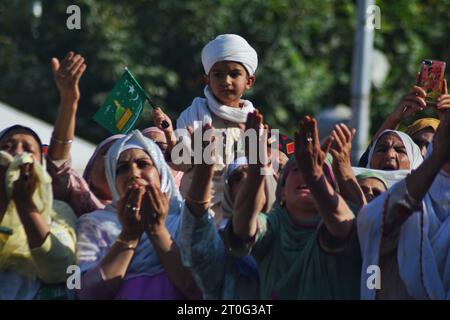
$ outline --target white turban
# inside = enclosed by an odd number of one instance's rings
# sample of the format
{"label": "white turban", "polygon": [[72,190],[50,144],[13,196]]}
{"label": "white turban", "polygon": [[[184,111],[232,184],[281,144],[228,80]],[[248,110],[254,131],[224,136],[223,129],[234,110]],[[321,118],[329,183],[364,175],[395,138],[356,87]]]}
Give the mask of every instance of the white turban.
{"label": "white turban", "polygon": [[201,57],[203,66],[207,75],[214,64],[219,61],[232,61],[242,63],[251,76],[255,73],[258,63],[258,59],[256,51],[251,47],[245,39],[238,35],[232,34],[226,34],[218,36],[213,40],[206,44],[202,51]]}

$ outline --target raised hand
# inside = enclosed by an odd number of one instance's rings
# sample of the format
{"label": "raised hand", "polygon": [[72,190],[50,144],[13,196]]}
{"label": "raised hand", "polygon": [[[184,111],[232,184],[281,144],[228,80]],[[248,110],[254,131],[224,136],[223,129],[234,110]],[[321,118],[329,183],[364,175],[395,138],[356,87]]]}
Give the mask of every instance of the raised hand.
{"label": "raised hand", "polygon": [[337,124],[330,135],[333,141],[329,150],[330,153],[333,157],[333,171],[339,186],[340,193],[343,198],[352,202],[360,207],[364,206],[368,202],[358,182],[351,166],[351,144],[356,131],[355,129],[350,129],[344,124]]}
{"label": "raised hand", "polygon": [[143,232],[143,227],[141,211],[142,199],[145,192],[145,187],[137,183],[133,183],[135,184],[130,185],[128,190],[118,204],[118,217],[120,222],[122,226],[122,234],[123,240],[138,240]]}
{"label": "raised hand", "polygon": [[446,110],[450,109],[450,96],[448,93],[447,82],[448,81],[444,80],[443,89],[443,93],[439,98],[438,96],[436,107],[440,120],[443,121],[445,117],[444,114]]}
{"label": "raised hand", "polygon": [[261,168],[268,166],[268,135],[269,129],[268,124],[264,125],[264,119],[262,114],[260,114],[258,110],[256,110],[248,114],[247,119],[245,126],[245,131],[249,130],[253,130],[256,134],[257,139],[257,143],[253,144],[249,143],[248,138],[245,144],[245,150],[249,165],[253,167],[252,165],[256,165]]}
{"label": "raised hand", "polygon": [[54,77],[54,79],[60,94],[61,100],[68,101],[78,101],[80,97],[80,93],[78,85],[81,77],[86,69],[86,64],[84,64],[84,58],[80,55],[70,51],[66,56],[61,62],[56,58],[52,58],[51,63],[52,70]]}
{"label": "raised hand", "polygon": [[[407,118],[413,115],[417,112],[422,110],[426,107],[426,103],[425,99],[426,95],[426,91],[422,88],[418,86],[413,85],[409,93],[403,97],[401,101],[397,105],[393,112],[387,117],[381,126],[376,133],[372,138],[372,142],[375,141],[384,130],[389,129],[396,130],[400,123]],[[418,75],[417,73],[416,81],[417,83]]]}
{"label": "raised hand", "polygon": [[71,142],[73,141],[75,129],[75,121],[79,98],[80,98],[79,81],[86,69],[86,65],[82,56],[73,52],[69,52],[61,62],[56,58],[52,58],[51,66],[55,81],[57,87],[60,95],[60,107],[57,118],[55,122],[54,130],[50,144],[48,154],[50,159],[55,160],[70,159],[70,154]]}
{"label": "raised hand", "polygon": [[[164,113],[160,107],[157,107],[152,111],[154,124],[160,129],[164,131],[173,132],[173,127],[171,119]],[[168,125],[169,126],[164,126],[163,123],[165,120]]]}
{"label": "raised hand", "polygon": [[[447,163],[450,159],[449,157],[450,155],[450,108],[446,104],[448,99],[441,99],[440,120],[440,124],[435,135],[433,145],[433,153],[439,154],[439,158],[443,157],[447,159]],[[446,95],[440,96],[445,98]]]}
{"label": "raised hand", "polygon": [[317,181],[323,174],[323,166],[327,153],[334,138],[330,137],[321,148],[317,129],[317,120],[306,115],[299,123],[299,130],[295,134],[295,157],[297,164],[303,175],[307,183]]}
{"label": "raised hand", "polygon": [[163,193],[158,186],[157,188],[154,184],[150,184],[146,187],[144,195],[143,193],[141,212],[142,218],[142,223],[144,230],[148,233],[153,235],[158,233],[165,228],[165,221],[169,211],[169,200],[167,194]]}
{"label": "raised hand", "polygon": [[409,93],[403,97],[396,107],[392,115],[396,119],[400,122],[413,115],[417,112],[422,110],[426,107],[426,103],[425,99],[426,95],[426,91],[422,88],[418,86],[413,85]]}
{"label": "raised hand", "polygon": [[350,129],[344,124],[337,124],[333,130],[331,134],[333,141],[329,150],[334,159],[333,164],[337,165],[341,165],[343,164],[351,166],[351,150],[352,142],[355,132],[356,134],[356,129]]}

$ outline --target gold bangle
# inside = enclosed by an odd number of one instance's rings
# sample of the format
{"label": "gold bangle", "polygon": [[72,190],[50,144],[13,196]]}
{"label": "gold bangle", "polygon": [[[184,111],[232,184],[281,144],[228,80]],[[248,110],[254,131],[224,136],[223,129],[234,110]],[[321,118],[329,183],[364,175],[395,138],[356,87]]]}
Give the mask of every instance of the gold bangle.
{"label": "gold bangle", "polygon": [[185,199],[188,201],[194,204],[202,205],[210,203],[212,198],[210,198],[206,200],[196,200],[192,199],[188,194],[187,196],[186,194]]}
{"label": "gold bangle", "polygon": [[56,139],[52,134],[51,139],[51,140],[57,143],[62,144],[69,144],[73,142],[73,139],[66,140],[62,140]]}
{"label": "gold bangle", "polygon": [[118,238],[117,240],[116,238],[116,242],[121,244],[125,245],[126,249],[135,250],[136,250],[136,246],[134,246],[127,242]]}

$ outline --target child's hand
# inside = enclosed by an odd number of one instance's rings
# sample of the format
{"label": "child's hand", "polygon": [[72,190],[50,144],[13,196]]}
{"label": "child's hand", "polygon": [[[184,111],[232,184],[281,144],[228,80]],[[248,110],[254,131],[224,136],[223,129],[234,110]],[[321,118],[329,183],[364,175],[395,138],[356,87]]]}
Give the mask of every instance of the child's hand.
{"label": "child's hand", "polygon": [[71,50],[61,62],[56,58],[52,58],[51,63],[52,71],[54,76],[55,82],[59,91],[61,100],[65,102],[78,102],[80,95],[78,84],[81,77],[86,69],[86,64],[84,64],[84,59],[81,55],[77,54],[75,55]]}

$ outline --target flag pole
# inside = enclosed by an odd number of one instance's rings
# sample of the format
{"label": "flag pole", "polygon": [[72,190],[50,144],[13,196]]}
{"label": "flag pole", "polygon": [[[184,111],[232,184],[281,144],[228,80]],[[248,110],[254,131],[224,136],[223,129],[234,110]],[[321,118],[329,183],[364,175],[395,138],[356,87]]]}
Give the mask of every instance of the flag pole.
{"label": "flag pole", "polygon": [[[146,97],[146,99],[152,109],[156,109],[156,106],[144,90],[142,90],[144,93]],[[170,126],[168,122],[165,120],[164,119],[161,125],[163,128],[164,129],[168,128]],[[127,66],[124,66],[124,70],[127,71],[129,71]]]}

